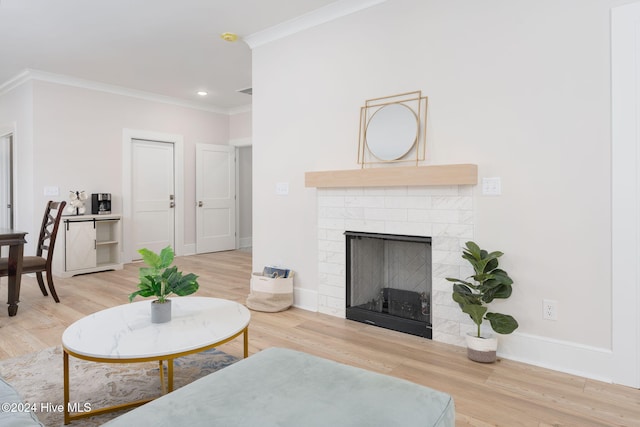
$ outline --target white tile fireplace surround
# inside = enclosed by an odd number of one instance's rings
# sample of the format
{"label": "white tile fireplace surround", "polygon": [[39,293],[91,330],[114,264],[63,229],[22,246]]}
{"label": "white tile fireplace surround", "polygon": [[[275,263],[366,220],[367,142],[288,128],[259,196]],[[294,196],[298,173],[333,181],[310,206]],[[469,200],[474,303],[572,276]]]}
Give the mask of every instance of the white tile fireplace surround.
{"label": "white tile fireplace surround", "polygon": [[445,186],[414,186],[317,188],[318,221],[319,281],[318,291],[320,312],[345,318],[346,293],[345,230],[353,231],[422,236],[430,236],[432,240],[432,318],[433,340],[464,346],[464,335],[475,328],[451,298],[452,285],[444,278],[468,276],[471,272],[464,269],[461,248],[467,240],[473,240],[473,212],[472,185],[449,185]]}

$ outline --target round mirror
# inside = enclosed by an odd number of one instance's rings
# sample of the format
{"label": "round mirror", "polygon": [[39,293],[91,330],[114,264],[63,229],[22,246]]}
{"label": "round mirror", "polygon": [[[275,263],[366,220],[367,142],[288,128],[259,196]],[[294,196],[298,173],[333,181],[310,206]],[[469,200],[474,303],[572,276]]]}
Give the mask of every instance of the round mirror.
{"label": "round mirror", "polygon": [[384,161],[388,161],[400,159],[409,152],[416,142],[418,134],[418,120],[416,115],[410,108],[403,104],[396,103],[384,106],[377,110],[368,121],[366,128],[366,144],[373,155],[377,158]]}

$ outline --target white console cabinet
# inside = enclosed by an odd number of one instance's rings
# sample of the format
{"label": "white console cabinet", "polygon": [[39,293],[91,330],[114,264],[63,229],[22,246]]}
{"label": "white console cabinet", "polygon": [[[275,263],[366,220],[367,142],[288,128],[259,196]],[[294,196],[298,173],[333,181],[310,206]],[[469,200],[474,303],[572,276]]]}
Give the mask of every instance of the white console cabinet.
{"label": "white console cabinet", "polygon": [[124,267],[120,260],[121,244],[121,217],[117,215],[84,215],[80,216],[63,216],[58,233],[57,243],[54,256],[54,274],[60,277],[69,277],[79,274],[110,270],[119,270]]}

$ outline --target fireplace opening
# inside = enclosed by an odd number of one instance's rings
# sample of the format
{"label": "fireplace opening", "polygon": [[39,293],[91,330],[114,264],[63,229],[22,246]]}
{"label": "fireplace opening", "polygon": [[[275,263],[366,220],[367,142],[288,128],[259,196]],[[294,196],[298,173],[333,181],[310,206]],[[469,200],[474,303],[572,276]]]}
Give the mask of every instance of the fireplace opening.
{"label": "fireplace opening", "polygon": [[432,335],[431,322],[431,237],[411,236],[346,231],[346,318],[431,339]]}

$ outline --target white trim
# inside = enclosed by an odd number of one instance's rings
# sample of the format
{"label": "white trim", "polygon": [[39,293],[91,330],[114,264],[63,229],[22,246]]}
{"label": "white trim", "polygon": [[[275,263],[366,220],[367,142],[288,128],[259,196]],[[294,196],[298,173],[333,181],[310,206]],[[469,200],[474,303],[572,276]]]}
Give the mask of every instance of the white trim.
{"label": "white trim", "polygon": [[2,137],[15,134],[17,129],[17,126],[15,122],[11,122],[13,123],[5,124],[0,124],[0,137]]}
{"label": "white trim", "polygon": [[339,0],[308,13],[244,37],[243,39],[249,46],[252,49],[274,41],[322,24],[362,10],[384,2],[387,0]]}
{"label": "white trim", "polygon": [[229,141],[228,145],[236,147],[243,147],[252,146],[252,138],[248,137],[250,138],[243,138],[233,139],[229,140]]}
{"label": "white trim", "polygon": [[182,254],[183,256],[194,255],[196,254],[196,244],[194,243],[192,244],[185,244],[184,247],[184,253]]}
{"label": "white trim", "polygon": [[612,345],[613,356],[609,367],[613,382],[639,388],[640,384],[640,180],[640,123],[639,116],[640,89],[637,85],[640,81],[637,75],[640,70],[640,47],[637,43],[640,39],[640,3],[635,3],[613,8],[611,13],[612,101]]}
{"label": "white trim", "polygon": [[250,112],[252,111],[252,104],[248,104],[243,106],[231,108],[227,111],[229,115],[233,115],[240,114]]}
{"label": "white trim", "polygon": [[32,79],[30,75],[30,70],[27,69],[10,79],[0,85],[0,96],[25,83]]}
{"label": "white trim", "polygon": [[246,108],[246,106],[229,109],[220,107],[205,105],[195,102],[191,102],[179,99],[144,91],[82,79],[70,76],[30,69],[26,69],[0,86],[0,96],[5,93],[30,80],[38,80],[47,82],[93,90],[124,96],[173,105],[205,111],[229,115],[231,111],[240,110],[240,108]]}
{"label": "white trim", "polygon": [[132,210],[132,193],[131,189],[132,181],[131,171],[132,163],[131,143],[133,139],[138,139],[171,143],[174,145],[175,196],[175,227],[174,231],[175,241],[175,254],[181,256],[189,252],[184,243],[184,152],[182,135],[162,133],[143,130],[123,129],[122,150],[122,171],[123,177],[122,200],[122,214],[123,250],[122,259],[124,264],[132,261],[133,251],[131,240],[127,237],[133,234],[131,230]]}
{"label": "white trim", "polygon": [[294,287],[294,302],[293,306],[302,309],[314,312],[318,312],[318,292],[309,290],[304,288]]}
{"label": "white trim", "polygon": [[[238,249],[240,248],[240,208],[240,169],[238,160],[239,156],[239,146],[235,146],[234,154],[235,170],[235,248]],[[235,145],[229,141],[229,142],[230,147]]]}
{"label": "white trim", "polygon": [[612,350],[600,348],[523,333],[515,332],[507,336],[499,336],[498,355],[504,358],[567,373],[610,383],[614,382],[611,373]]}
{"label": "white trim", "polygon": [[251,236],[249,237],[243,237],[239,238],[239,244],[238,248],[240,249],[253,247],[252,246],[252,238]]}

